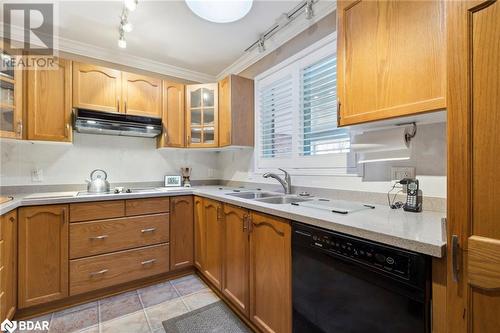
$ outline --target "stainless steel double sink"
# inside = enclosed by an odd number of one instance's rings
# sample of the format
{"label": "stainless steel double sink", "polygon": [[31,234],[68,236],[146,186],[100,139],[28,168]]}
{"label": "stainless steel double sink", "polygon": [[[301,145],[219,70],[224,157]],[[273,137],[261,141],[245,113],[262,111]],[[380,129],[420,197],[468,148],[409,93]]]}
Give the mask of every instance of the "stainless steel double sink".
{"label": "stainless steel double sink", "polygon": [[254,200],[259,202],[273,204],[287,204],[303,202],[307,201],[311,201],[312,199],[303,198],[293,195],[285,195],[276,193],[268,192],[262,192],[248,192],[232,193],[226,194],[229,196],[238,197],[238,198]]}

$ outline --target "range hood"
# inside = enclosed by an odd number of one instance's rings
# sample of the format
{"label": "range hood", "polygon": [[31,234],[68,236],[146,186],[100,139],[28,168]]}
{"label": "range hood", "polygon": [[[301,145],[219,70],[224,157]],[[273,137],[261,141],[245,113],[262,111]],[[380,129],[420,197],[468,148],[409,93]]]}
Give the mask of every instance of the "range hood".
{"label": "range hood", "polygon": [[154,138],[162,133],[162,122],[160,118],[139,116],[117,113],[110,113],[80,109],[74,109],[73,116],[73,122],[74,128],[77,132],[82,133],[126,136]]}

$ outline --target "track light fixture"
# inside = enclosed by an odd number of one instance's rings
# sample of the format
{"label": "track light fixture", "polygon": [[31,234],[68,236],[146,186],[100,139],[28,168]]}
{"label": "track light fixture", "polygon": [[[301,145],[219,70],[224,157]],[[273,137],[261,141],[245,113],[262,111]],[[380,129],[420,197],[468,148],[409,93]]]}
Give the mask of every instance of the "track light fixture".
{"label": "track light fixture", "polygon": [[259,52],[261,53],[265,51],[265,41],[269,39],[282,29],[283,29],[304,13],[306,20],[311,20],[315,17],[314,10],[314,5],[320,0],[304,0],[288,12],[283,14],[277,19],[275,24],[270,27],[264,32],[261,35],[258,40],[249,46],[245,51],[246,52],[250,51],[258,47]]}
{"label": "track light fixture", "polygon": [[131,12],[136,10],[138,4],[138,0],[124,0],[124,4],[126,9],[130,11]]}
{"label": "track light fixture", "polygon": [[123,49],[127,47],[127,43],[125,39],[124,32],[123,28],[121,26],[119,30],[119,35],[118,46]]}
{"label": "track light fixture", "polygon": [[133,25],[129,21],[129,13],[137,8],[138,0],[124,0],[124,6],[122,10],[122,13],[120,17],[119,34],[118,46],[123,49],[127,47],[127,43],[125,37],[125,33],[130,33],[133,29]]}
{"label": "track light fixture", "polygon": [[305,6],[305,16],[307,20],[311,20],[314,16],[314,11],[313,7],[314,1],[312,0],[308,0]]}
{"label": "track light fixture", "polygon": [[265,47],[265,40],[264,36],[262,36],[259,38],[258,45],[259,53],[261,53],[265,52],[266,48]]}

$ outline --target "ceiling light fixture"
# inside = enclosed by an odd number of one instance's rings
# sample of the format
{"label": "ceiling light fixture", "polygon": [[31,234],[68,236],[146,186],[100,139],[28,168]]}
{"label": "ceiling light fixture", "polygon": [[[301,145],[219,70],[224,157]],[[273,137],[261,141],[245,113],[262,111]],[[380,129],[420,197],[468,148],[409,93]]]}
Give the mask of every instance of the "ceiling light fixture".
{"label": "ceiling light fixture", "polygon": [[[246,47],[245,52],[251,51],[256,48],[262,53],[265,48],[263,49],[264,42],[269,39],[273,36],[278,32],[283,29],[291,23],[303,13],[304,13],[307,20],[312,20],[314,17],[314,5],[320,0],[304,0],[288,12],[281,15],[276,21],[276,23],[269,28],[263,33],[262,32],[261,37],[247,48]],[[187,2],[190,0],[186,0]]]}
{"label": "ceiling light fixture", "polygon": [[124,32],[130,32],[133,30],[133,26],[128,20],[128,11],[124,9],[120,19],[120,24]]}
{"label": "ceiling light fixture", "polygon": [[127,43],[124,36],[124,32],[122,28],[120,26],[120,36],[118,42],[118,46],[123,49],[125,49],[127,47]]}
{"label": "ceiling light fixture", "polygon": [[132,12],[133,11],[137,8],[138,2],[138,0],[124,0],[124,4],[126,9]]}
{"label": "ceiling light fixture", "polygon": [[186,0],[186,3],[190,10],[198,16],[208,21],[216,23],[227,23],[234,22],[241,19],[247,15],[251,9],[253,4],[253,0],[240,0],[234,1],[212,0],[201,1],[199,0]]}
{"label": "ceiling light fixture", "polygon": [[312,0],[308,0],[305,6],[305,16],[307,20],[311,20],[314,16],[314,11],[313,7],[314,1]]}
{"label": "ceiling light fixture", "polygon": [[265,52],[266,48],[265,47],[265,40],[264,36],[261,36],[258,42],[258,45],[259,53],[261,53]]}

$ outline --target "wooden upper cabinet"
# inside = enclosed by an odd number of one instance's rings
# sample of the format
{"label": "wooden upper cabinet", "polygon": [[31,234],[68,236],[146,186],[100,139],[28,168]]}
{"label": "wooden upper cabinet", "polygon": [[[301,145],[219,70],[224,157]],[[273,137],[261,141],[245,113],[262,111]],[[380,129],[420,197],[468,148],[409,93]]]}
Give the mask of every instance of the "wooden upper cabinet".
{"label": "wooden upper cabinet", "polygon": [[217,289],[221,290],[222,282],[222,233],[223,229],[222,220],[222,206],[220,202],[208,199],[203,199],[204,221],[205,225],[206,241],[204,257],[204,266],[203,274]]}
{"label": "wooden upper cabinet", "polygon": [[374,1],[363,0],[359,1],[338,1],[338,73],[339,125],[349,125],[436,110],[446,108],[446,73],[445,69],[446,45],[444,15],[444,1]]}
{"label": "wooden upper cabinet", "polygon": [[24,207],[19,209],[19,261],[18,298],[19,308],[24,308],[68,297],[68,269],[69,217],[67,205],[49,205],[47,206],[40,206]]}
{"label": "wooden upper cabinet", "polygon": [[[22,139],[23,135],[23,74],[21,69],[14,69],[2,68],[0,71],[0,137],[9,138]],[[3,42],[0,38],[0,55],[7,60],[9,58],[14,59],[15,57],[6,52],[3,47]]]}
{"label": "wooden upper cabinet", "polygon": [[206,249],[206,234],[205,223],[203,213],[203,199],[200,197],[195,197],[194,200],[194,264],[197,269],[202,272],[205,266],[204,261],[204,256]]}
{"label": "wooden upper cabinet", "polygon": [[186,121],[187,147],[217,147],[219,135],[218,130],[218,85],[216,83],[212,84],[186,85]]}
{"label": "wooden upper cabinet", "polygon": [[173,197],[170,201],[170,270],[178,269],[193,266],[193,252],[194,248],[193,239],[194,234],[193,217],[193,196],[180,196],[178,197]]}
{"label": "wooden upper cabinet", "polygon": [[291,270],[291,227],[288,221],[259,213],[251,212],[250,239],[250,320],[263,332],[288,333],[292,331]]}
{"label": "wooden upper cabinet", "polygon": [[160,79],[153,78],[141,75],[124,72],[122,72],[122,97],[123,105],[122,109],[125,113],[134,115],[145,116],[161,117],[162,101],[162,83]]}
{"label": "wooden upper cabinet", "polygon": [[233,304],[237,308],[248,317],[249,311],[249,224],[250,220],[249,211],[245,209],[230,205],[224,203],[224,221],[222,247],[223,259],[223,267],[222,292]]}
{"label": "wooden upper cabinet", "polygon": [[158,148],[165,147],[176,147],[180,148],[185,147],[185,86],[181,84],[163,81],[163,95],[162,99],[163,105],[162,113],[163,131],[162,135],[158,139]]}
{"label": "wooden upper cabinet", "polygon": [[99,66],[75,62],[73,64],[73,107],[78,108],[100,111],[113,112],[123,112],[121,96],[122,88],[122,84],[121,71]]}
{"label": "wooden upper cabinet", "polygon": [[254,81],[249,79],[234,75],[230,75],[220,81],[218,86],[219,92],[219,147],[234,145],[233,146],[254,146]]}
{"label": "wooden upper cabinet", "polygon": [[0,322],[7,318],[12,319],[15,313],[17,305],[17,221],[17,209],[5,214],[0,217],[0,281],[2,281],[0,285]]}
{"label": "wooden upper cabinet", "polygon": [[27,117],[27,139],[35,140],[71,142],[72,138],[71,118],[72,100],[72,82],[71,78],[72,74],[71,61],[59,58],[55,64],[55,68],[37,68],[27,71],[27,105],[26,109]]}

